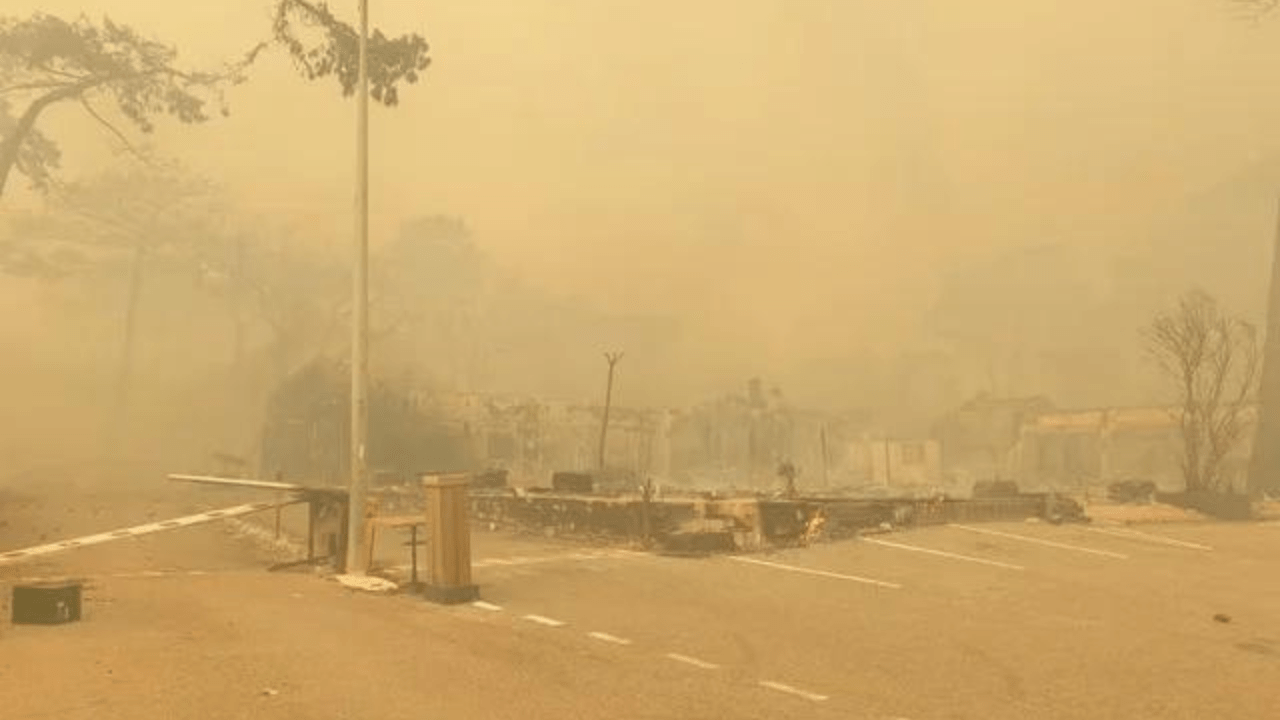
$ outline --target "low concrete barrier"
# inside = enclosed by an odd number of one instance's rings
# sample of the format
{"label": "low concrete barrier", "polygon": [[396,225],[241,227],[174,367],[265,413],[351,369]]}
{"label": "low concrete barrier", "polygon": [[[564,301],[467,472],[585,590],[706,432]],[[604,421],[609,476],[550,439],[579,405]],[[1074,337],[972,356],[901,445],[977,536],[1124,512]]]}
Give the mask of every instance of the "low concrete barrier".
{"label": "low concrete barrier", "polygon": [[[803,538],[820,512],[823,517],[823,533],[828,537],[844,537],[884,525],[904,526],[1027,519],[1045,516],[1048,495],[1026,494],[1017,496],[974,499],[882,500],[730,498],[726,499],[666,498],[648,504],[650,537],[656,540],[698,526],[720,525],[715,531],[734,533],[738,549],[790,544]],[[617,498],[551,493],[514,494],[506,493],[472,493],[470,500],[472,516],[478,521],[557,535],[599,537],[617,540],[638,540],[643,539],[645,503],[639,498]]]}
{"label": "low concrete barrier", "polygon": [[1249,495],[1230,493],[1219,493],[1203,491],[1192,491],[1180,493],[1157,493],[1157,501],[1189,510],[1194,510],[1218,519],[1243,521],[1252,519],[1254,515],[1253,503]]}
{"label": "low concrete barrier", "polygon": [[[638,499],[609,498],[556,494],[534,494],[519,496],[508,494],[477,494],[470,497],[472,516],[479,521],[540,531],[566,535],[600,536],[615,539],[641,539],[644,527],[644,502]],[[658,536],[676,531],[682,522],[695,519],[694,501],[660,500],[649,503],[650,528],[653,535]]]}

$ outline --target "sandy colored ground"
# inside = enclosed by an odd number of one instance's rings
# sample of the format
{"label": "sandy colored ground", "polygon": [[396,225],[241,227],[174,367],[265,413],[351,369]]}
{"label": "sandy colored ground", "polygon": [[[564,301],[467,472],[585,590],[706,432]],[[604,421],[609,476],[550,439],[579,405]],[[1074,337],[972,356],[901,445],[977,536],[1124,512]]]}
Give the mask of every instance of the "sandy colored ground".
{"label": "sandy colored ground", "polygon": [[1160,503],[1144,504],[1125,504],[1093,503],[1085,506],[1086,515],[1095,521],[1100,522],[1129,523],[1158,523],[1203,522],[1209,518],[1198,512]]}
{"label": "sandy colored ground", "polygon": [[[1138,534],[1107,534],[1108,527],[1014,523],[934,528],[745,558],[675,559],[481,531],[475,533],[476,576],[488,607],[438,607],[412,597],[363,594],[308,572],[268,573],[273,557],[227,522],[75,551],[35,564],[0,570],[0,590],[24,577],[71,574],[88,578],[85,619],[60,627],[14,627],[0,617],[0,719],[262,719],[668,718],[672,720],[738,718],[1196,720],[1271,720],[1280,704],[1279,525],[1266,523],[1144,523]],[[106,529],[241,501],[155,484],[105,491],[82,484],[11,487],[0,499],[0,549]]]}

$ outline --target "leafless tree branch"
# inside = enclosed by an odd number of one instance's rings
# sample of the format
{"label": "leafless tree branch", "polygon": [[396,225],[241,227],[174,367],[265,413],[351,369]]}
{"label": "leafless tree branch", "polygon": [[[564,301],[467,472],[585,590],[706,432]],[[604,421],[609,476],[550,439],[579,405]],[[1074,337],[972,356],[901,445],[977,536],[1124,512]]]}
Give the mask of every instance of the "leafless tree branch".
{"label": "leafless tree branch", "polygon": [[141,162],[149,166],[154,166],[153,162],[134,146],[123,133],[93,108],[87,97],[81,96],[79,100],[82,106],[90,116],[115,136],[123,148]]}
{"label": "leafless tree branch", "polygon": [[1148,350],[1177,390],[1178,406],[1176,412],[1183,444],[1181,464],[1188,490],[1222,490],[1228,478],[1223,478],[1223,464],[1243,435],[1243,418],[1254,399],[1260,373],[1261,355],[1255,329],[1243,321],[1226,315],[1212,298],[1200,292],[1191,292],[1181,298],[1175,310],[1159,313],[1144,333]]}

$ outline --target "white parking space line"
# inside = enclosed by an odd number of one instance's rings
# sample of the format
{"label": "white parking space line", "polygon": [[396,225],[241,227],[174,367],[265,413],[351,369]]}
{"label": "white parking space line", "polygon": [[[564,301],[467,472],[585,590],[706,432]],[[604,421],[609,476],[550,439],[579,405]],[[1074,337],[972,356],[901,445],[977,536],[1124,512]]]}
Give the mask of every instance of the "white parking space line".
{"label": "white parking space line", "polygon": [[927,554],[1007,569],[1020,571],[1025,570],[1023,566],[954,553],[916,546],[864,537],[862,540],[869,543],[888,547]]}
{"label": "white parking space line", "polygon": [[627,639],[618,637],[607,633],[599,632],[591,632],[587,635],[594,639],[609,643],[620,645],[630,645],[631,641]]}
{"label": "white parking space line", "polygon": [[797,566],[739,556],[730,556],[729,559],[739,562],[793,572],[813,575],[817,576],[850,581],[892,589],[901,589],[901,585],[895,583],[868,578]]}
{"label": "white parking space line", "polygon": [[503,607],[483,601],[473,601],[472,605],[477,608],[493,612],[501,611]]}
{"label": "white parking space line", "polygon": [[674,653],[669,653],[665,656],[674,661],[682,663],[707,670],[719,669],[719,665],[688,656]]}
{"label": "white parking space line", "polygon": [[1124,538],[1139,540],[1144,540],[1155,543],[1204,551],[1213,551],[1212,547],[1200,544],[1187,542],[1152,534],[1129,529],[1089,527],[1085,529],[1098,533]]}
{"label": "white parking space line", "polygon": [[525,615],[523,619],[542,625],[552,627],[560,627],[567,624],[561,621],[538,615]]}
{"label": "white parking space line", "polygon": [[1011,533],[953,523],[948,526],[972,532],[1021,541],[1059,549],[1075,551],[1100,556],[1121,559],[1128,559],[1127,555],[1119,553],[1080,546]]}
{"label": "white parking space line", "polygon": [[806,691],[781,683],[769,681],[760,681],[759,684],[763,687],[789,694],[798,696],[812,701],[819,702],[829,699],[828,696]]}
{"label": "white parking space line", "polygon": [[[590,563],[600,561],[623,558],[631,556],[618,552],[576,552],[537,556],[486,557],[473,561],[472,566],[474,568],[526,566],[560,562]],[[407,565],[402,568],[408,569]]]}

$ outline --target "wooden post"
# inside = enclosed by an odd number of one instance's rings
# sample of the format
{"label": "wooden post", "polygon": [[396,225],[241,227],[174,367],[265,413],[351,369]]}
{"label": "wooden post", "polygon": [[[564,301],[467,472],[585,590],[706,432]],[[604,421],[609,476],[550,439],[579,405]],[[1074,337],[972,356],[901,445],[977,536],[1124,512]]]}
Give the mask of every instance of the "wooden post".
{"label": "wooden post", "polygon": [[418,525],[410,525],[411,566],[411,586],[416,588],[418,584],[418,535],[417,531]]}
{"label": "wooden post", "polygon": [[824,424],[820,430],[820,438],[822,458],[822,468],[823,488],[829,487],[828,458],[828,448],[826,427]]}
{"label": "wooden post", "polygon": [[892,486],[892,460],[890,446],[890,441],[887,436],[884,442],[884,455],[886,466],[886,471],[885,475],[886,479],[886,486]]}
{"label": "wooden post", "polygon": [[341,493],[311,491],[306,498],[309,509],[308,556],[312,561],[322,558],[329,558],[331,568],[338,572],[344,572],[346,556],[342,549],[346,547],[347,523],[347,498]]}
{"label": "wooden post", "polygon": [[604,470],[606,463],[606,441],[611,403],[612,390],[615,367],[624,354],[620,352],[605,353],[605,358],[608,364],[608,371],[606,391],[599,445],[598,464],[598,470]]}
{"label": "wooden post", "polygon": [[314,563],[316,556],[315,551],[316,541],[316,535],[315,534],[317,522],[317,502],[314,498],[310,498],[307,502],[308,517],[307,526],[307,558],[308,564]]}
{"label": "wooden post", "polygon": [[379,515],[379,504],[377,498],[366,498],[364,518],[365,522],[365,569],[372,567],[376,556],[375,549],[378,531],[377,523],[373,521]]}
{"label": "wooden post", "polygon": [[[275,507],[274,539],[278,541],[281,535],[281,522],[282,504],[277,504],[276,509]],[[277,493],[276,499],[277,503],[282,503],[283,498],[281,494]]]}
{"label": "wooden post", "polygon": [[465,475],[426,476],[423,481],[426,497],[426,522],[430,535],[428,553],[427,581],[423,585],[423,595],[431,601],[446,604],[454,604],[472,601],[478,598],[478,587],[472,583],[468,494],[469,479]]}

